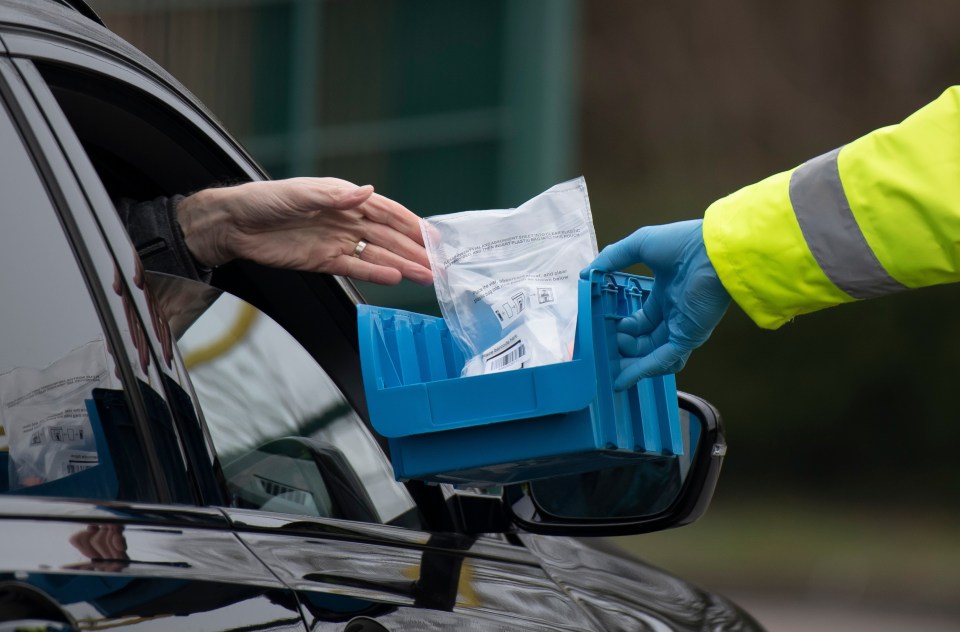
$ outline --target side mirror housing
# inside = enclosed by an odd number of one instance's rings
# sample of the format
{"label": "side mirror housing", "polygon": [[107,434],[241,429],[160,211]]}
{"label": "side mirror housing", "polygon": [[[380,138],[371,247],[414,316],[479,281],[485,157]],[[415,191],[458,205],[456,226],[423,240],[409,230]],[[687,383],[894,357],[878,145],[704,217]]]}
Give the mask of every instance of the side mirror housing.
{"label": "side mirror housing", "polygon": [[684,448],[684,456],[655,457],[631,464],[587,473],[558,477],[511,486],[504,488],[503,500],[514,524],[532,533],[575,536],[605,536],[628,535],[662,530],[691,523],[704,514],[712,498],[726,450],[726,443],[719,413],[711,404],[696,396],[678,393]]}

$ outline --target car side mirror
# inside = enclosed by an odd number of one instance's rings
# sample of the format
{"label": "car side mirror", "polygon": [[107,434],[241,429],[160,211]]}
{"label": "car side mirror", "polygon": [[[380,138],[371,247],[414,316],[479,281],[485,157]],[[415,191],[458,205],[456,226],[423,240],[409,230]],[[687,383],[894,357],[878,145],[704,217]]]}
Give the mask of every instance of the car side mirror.
{"label": "car side mirror", "polygon": [[534,533],[579,536],[608,536],[644,533],[690,524],[704,514],[713,495],[726,447],[720,415],[714,407],[703,399],[679,392],[680,421],[685,453],[679,456],[653,457],[602,470],[540,480],[504,488],[503,500],[514,524]]}

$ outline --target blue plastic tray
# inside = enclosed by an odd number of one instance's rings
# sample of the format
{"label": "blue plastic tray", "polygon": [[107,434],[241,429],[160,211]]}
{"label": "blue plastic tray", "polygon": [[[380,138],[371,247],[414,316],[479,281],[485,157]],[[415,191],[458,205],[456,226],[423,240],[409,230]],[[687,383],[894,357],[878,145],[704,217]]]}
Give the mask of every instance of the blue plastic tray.
{"label": "blue plastic tray", "polygon": [[506,484],[624,464],[623,460],[683,453],[674,375],[645,379],[627,391],[613,392],[612,385],[620,366],[615,329],[617,320],[639,309],[652,284],[652,279],[626,274],[594,271],[588,280],[579,280],[578,326],[573,359],[568,362],[464,378],[459,376],[465,360],[443,319],[395,309],[358,305],[358,323],[363,378],[371,421],[377,432],[388,438],[396,477],[459,484],[485,485]]}

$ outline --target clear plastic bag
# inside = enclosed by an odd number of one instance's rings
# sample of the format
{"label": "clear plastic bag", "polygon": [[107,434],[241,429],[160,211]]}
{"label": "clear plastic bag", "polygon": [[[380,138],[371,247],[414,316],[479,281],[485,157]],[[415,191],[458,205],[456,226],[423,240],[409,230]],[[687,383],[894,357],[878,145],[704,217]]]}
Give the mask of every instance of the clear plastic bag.
{"label": "clear plastic bag", "polygon": [[421,224],[441,310],[448,327],[467,357],[462,377],[567,361],[572,358],[577,316],[577,291],[579,272],[597,256],[597,246],[585,181],[582,177],[554,186],[515,209],[472,211],[423,218]]}
{"label": "clear plastic bag", "polygon": [[95,340],[74,350],[43,369],[20,367],[0,375],[0,409],[9,443],[9,470],[10,490],[60,479],[98,464],[98,456],[86,403],[93,388],[113,387],[114,379],[107,369],[106,348],[103,340]]}

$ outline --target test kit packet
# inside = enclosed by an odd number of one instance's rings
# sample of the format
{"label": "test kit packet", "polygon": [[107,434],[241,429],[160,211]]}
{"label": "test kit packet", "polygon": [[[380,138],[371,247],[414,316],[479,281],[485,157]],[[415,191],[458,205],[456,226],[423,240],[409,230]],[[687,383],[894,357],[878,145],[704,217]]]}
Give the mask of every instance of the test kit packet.
{"label": "test kit packet", "polygon": [[597,255],[597,245],[585,180],[581,177],[556,185],[514,209],[468,211],[422,218],[421,227],[434,278],[437,297],[445,322],[467,359],[461,375],[465,377],[571,360],[577,327],[578,275]]}
{"label": "test kit packet", "polygon": [[109,370],[105,340],[97,339],[79,347],[42,369],[19,367],[0,375],[0,421],[4,426],[8,441],[10,486],[12,490],[56,480],[95,466],[99,461],[86,402],[94,388],[118,388],[118,383]]}

